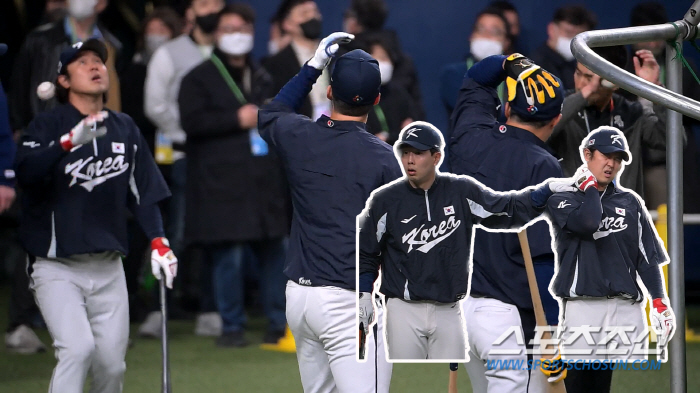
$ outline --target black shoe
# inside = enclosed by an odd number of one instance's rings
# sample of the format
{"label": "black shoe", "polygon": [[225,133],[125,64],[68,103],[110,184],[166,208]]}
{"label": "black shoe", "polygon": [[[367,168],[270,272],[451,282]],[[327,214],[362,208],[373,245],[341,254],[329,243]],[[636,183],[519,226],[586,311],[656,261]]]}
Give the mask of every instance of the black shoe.
{"label": "black shoe", "polygon": [[223,333],[216,340],[216,345],[219,347],[244,347],[249,345],[249,341],[244,337],[244,331],[233,331],[235,332]]}
{"label": "black shoe", "polygon": [[285,336],[285,331],[283,330],[268,330],[265,335],[263,339],[263,342],[267,344],[277,344],[279,340]]}

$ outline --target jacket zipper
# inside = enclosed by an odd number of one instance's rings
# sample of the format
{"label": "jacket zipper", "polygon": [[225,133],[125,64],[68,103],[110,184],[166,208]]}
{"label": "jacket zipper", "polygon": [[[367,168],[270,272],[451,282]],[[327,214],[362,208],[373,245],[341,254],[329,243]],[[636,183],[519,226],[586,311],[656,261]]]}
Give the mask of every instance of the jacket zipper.
{"label": "jacket zipper", "polygon": [[425,195],[426,207],[428,216],[428,220],[431,221],[430,209],[429,204],[428,194],[428,190],[425,190]]}

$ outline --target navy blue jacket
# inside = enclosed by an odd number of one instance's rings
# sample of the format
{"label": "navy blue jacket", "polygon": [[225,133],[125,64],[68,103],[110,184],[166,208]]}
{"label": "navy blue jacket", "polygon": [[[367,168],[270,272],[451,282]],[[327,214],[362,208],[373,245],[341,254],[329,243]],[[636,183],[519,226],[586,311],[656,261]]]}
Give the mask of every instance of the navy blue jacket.
{"label": "navy blue jacket", "polygon": [[[140,207],[149,206],[156,210],[154,220],[159,220],[156,203],[171,194],[149,151],[148,146],[132,119],[127,115],[107,110],[110,116],[103,122],[108,132],[104,136],[66,152],[59,143],[60,137],[68,132],[85,117],[73,105],[65,104],[37,115],[25,130],[20,142],[15,165],[18,184],[23,187],[22,212],[19,234],[22,245],[33,256],[55,258],[68,257],[79,254],[115,251],[126,254],[128,249],[127,236],[127,207],[137,216],[141,217]],[[155,233],[163,231],[159,222]],[[140,222],[146,233],[153,233]]]}
{"label": "navy blue jacket", "polygon": [[8,102],[7,97],[3,89],[2,84],[0,84],[0,185],[13,187],[15,182],[15,174],[13,168],[13,163],[16,151],[16,145],[13,139],[13,135],[9,121]]}
{"label": "navy blue jacket", "polygon": [[[563,177],[560,165],[545,143],[529,131],[497,122],[500,101],[495,87],[480,84],[468,76],[463,83],[452,119],[452,133],[449,143],[450,166],[453,173],[469,175],[496,191],[515,190],[538,184],[552,177]],[[516,234],[476,231],[474,245],[471,296],[493,298],[523,309],[533,309],[520,243]],[[542,275],[542,269],[538,269],[538,281],[540,292],[550,324],[556,322],[557,304],[547,290],[553,271],[554,257],[547,222],[538,222],[527,228],[527,232],[531,253],[536,266],[543,264],[549,267],[549,273]]]}
{"label": "navy blue jacket", "polygon": [[558,259],[558,271],[552,286],[555,295],[568,299],[585,296],[592,297],[622,297],[641,301],[644,295],[637,282],[637,275],[649,269],[655,269],[669,260],[662,244],[655,231],[648,213],[638,198],[632,193],[617,187],[612,182],[602,194],[596,193],[591,203],[601,203],[603,213],[598,217],[575,217],[576,213],[586,205],[584,201],[588,195],[581,192],[568,192],[555,194],[548,200],[546,212],[551,221],[554,232]]}
{"label": "navy blue jacket", "polygon": [[356,285],[356,217],[362,210],[368,197],[373,190],[400,177],[402,173],[391,147],[366,131],[364,122],[338,121],[323,116],[314,123],[307,117],[295,113],[321,72],[305,64],[298,74],[285,85],[272,102],[260,107],[258,124],[260,135],[276,150],[282,161],[291,190],[293,206],[293,213],[289,247],[284,271],[288,278],[302,285],[315,286],[334,286],[355,291]]}
{"label": "navy blue jacket", "polygon": [[382,276],[380,292],[387,297],[400,298],[407,300],[426,300],[447,303],[458,301],[466,295],[468,287],[468,265],[474,227],[478,225],[493,229],[506,229],[520,227],[540,215],[543,209],[533,206],[530,190],[522,192],[505,194],[495,193],[470,177],[438,174],[434,182],[428,190],[413,188],[405,178],[397,180],[373,193],[358,221],[361,229],[358,239],[360,274],[371,273],[375,278],[381,264]]}

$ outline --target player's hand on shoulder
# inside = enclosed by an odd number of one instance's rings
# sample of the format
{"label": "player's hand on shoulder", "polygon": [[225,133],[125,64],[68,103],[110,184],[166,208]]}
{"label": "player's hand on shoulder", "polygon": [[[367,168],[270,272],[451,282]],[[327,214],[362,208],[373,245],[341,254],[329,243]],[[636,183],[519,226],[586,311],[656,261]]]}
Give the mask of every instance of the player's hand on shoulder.
{"label": "player's hand on shoulder", "polygon": [[77,146],[88,143],[97,138],[104,136],[107,131],[106,127],[97,125],[101,124],[108,116],[108,111],[101,111],[94,115],[90,115],[81,120],[69,133],[63,135],[60,139],[60,143],[64,150],[68,151]]}
{"label": "player's hand on shoulder", "polygon": [[257,127],[258,119],[258,107],[253,104],[247,104],[239,108],[237,113],[240,127],[244,129],[249,129]]}
{"label": "player's hand on shoulder", "polygon": [[328,64],[331,57],[333,57],[338,50],[341,43],[347,43],[353,40],[355,37],[351,34],[343,32],[335,32],[324,38],[320,43],[315,53],[313,58],[308,61],[308,65],[319,70],[324,69]]}
{"label": "player's hand on shoulder", "polygon": [[586,169],[574,175],[574,180],[576,188],[581,191],[585,192],[588,188],[593,187],[597,189],[598,185],[596,177],[592,173],[591,171],[586,168]]}
{"label": "player's hand on shoulder", "polygon": [[158,280],[162,280],[161,270],[165,273],[166,287],[172,289],[173,281],[177,274],[178,261],[174,254],[170,248],[168,240],[164,237],[159,237],[152,240],[151,245],[152,250],[151,255],[151,261],[152,273]]}

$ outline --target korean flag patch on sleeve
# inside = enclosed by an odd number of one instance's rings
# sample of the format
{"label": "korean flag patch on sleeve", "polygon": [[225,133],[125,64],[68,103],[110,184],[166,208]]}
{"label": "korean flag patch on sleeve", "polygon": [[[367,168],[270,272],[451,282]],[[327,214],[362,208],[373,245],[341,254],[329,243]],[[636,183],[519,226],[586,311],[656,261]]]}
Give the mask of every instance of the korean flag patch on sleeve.
{"label": "korean flag patch on sleeve", "polygon": [[112,152],[118,154],[125,154],[125,147],[124,143],[116,142],[112,142]]}
{"label": "korean flag patch on sleeve", "polygon": [[616,214],[623,216],[625,215],[625,209],[617,207],[615,209]]}

